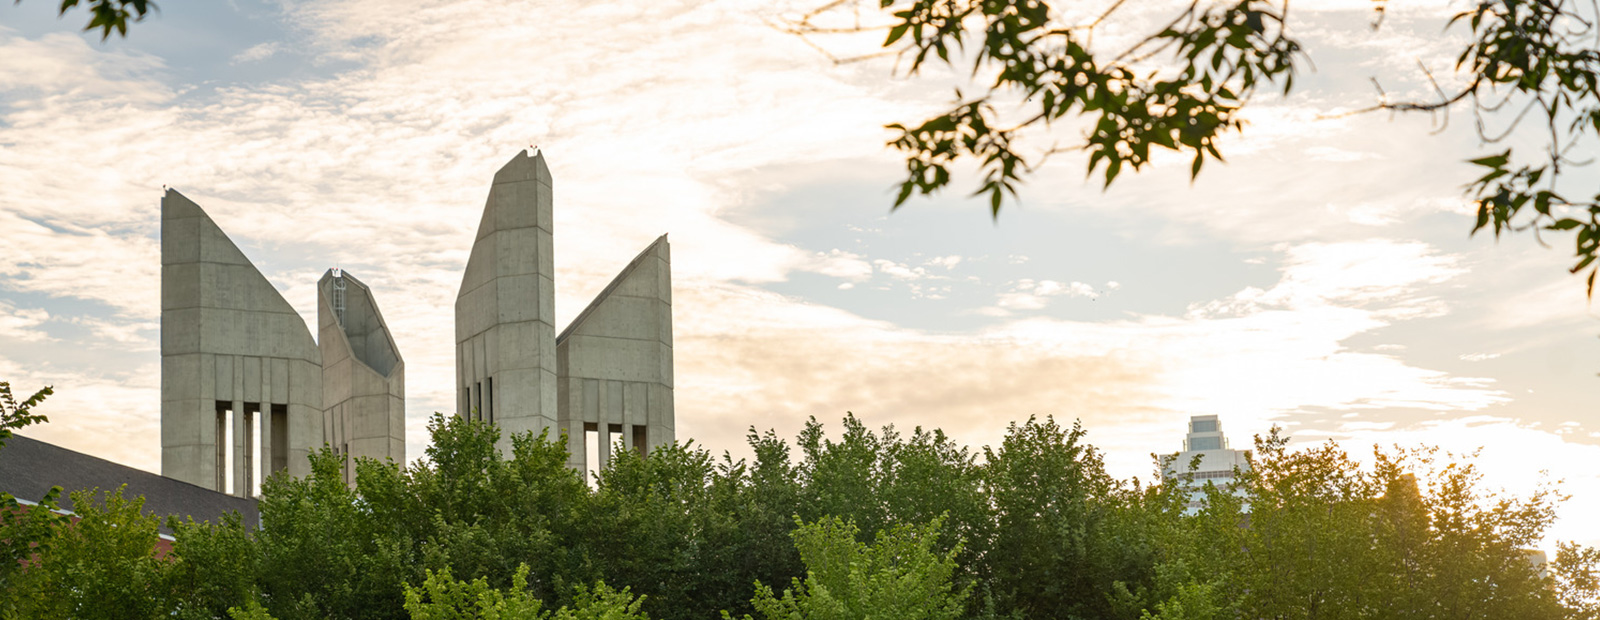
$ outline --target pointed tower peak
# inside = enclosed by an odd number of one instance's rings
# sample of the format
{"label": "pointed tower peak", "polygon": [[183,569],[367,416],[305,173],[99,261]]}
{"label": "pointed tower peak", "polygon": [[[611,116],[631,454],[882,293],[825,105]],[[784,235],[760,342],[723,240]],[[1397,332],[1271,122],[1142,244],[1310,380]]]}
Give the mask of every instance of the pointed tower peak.
{"label": "pointed tower peak", "polygon": [[546,185],[552,185],[552,178],[541,151],[536,150],[530,157],[528,150],[522,150],[497,172],[494,179],[495,184],[535,180]]}
{"label": "pointed tower peak", "polygon": [[209,217],[199,205],[173,188],[167,188],[162,198],[162,219],[175,219],[195,217]]}

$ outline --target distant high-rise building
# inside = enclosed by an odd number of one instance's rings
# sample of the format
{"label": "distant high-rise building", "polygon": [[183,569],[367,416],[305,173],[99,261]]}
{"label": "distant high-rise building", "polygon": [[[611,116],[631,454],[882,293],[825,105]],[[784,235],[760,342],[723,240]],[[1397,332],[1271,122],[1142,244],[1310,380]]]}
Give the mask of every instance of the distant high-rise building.
{"label": "distant high-rise building", "polygon": [[[1189,499],[1186,512],[1192,514],[1201,507],[1207,483],[1213,484],[1218,488],[1225,489],[1235,481],[1235,471],[1245,471],[1250,468],[1248,451],[1231,449],[1220,427],[1220,422],[1217,415],[1200,415],[1191,417],[1188,432],[1184,441],[1184,450],[1175,455],[1163,473],[1165,478],[1176,479],[1189,488]],[[1180,476],[1192,472],[1192,478],[1185,480]]]}

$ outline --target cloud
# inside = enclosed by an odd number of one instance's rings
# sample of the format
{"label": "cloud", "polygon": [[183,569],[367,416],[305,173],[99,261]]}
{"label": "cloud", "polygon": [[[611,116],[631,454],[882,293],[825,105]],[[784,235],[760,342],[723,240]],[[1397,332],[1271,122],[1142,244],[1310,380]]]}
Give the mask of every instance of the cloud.
{"label": "cloud", "polygon": [[1250,312],[1268,308],[1305,309],[1341,305],[1362,306],[1378,303],[1383,307],[1379,314],[1388,317],[1406,316],[1413,317],[1441,315],[1449,310],[1437,298],[1416,293],[1415,288],[1442,283],[1464,273],[1457,257],[1438,253],[1422,241],[1373,240],[1330,243],[1317,242],[1277,246],[1283,256],[1282,279],[1270,289],[1249,287],[1225,299],[1192,306],[1189,313],[1198,316],[1218,316]]}
{"label": "cloud", "polygon": [[877,259],[872,262],[879,272],[898,280],[909,281],[917,280],[929,277],[928,272],[922,267],[912,267],[902,263],[884,259]]}
{"label": "cloud", "polygon": [[[1042,280],[1022,279],[1013,283],[1011,289],[999,295],[994,307],[1001,311],[1028,310],[1042,310],[1048,303],[1048,298],[1057,296],[1078,297],[1093,297],[1098,294],[1092,286],[1081,282],[1063,283],[1051,280]],[[1004,316],[1007,312],[998,312],[990,310],[991,315]]]}
{"label": "cloud", "polygon": [[259,61],[272,57],[282,50],[282,43],[277,41],[270,41],[252,46],[237,54],[231,59],[231,64],[244,64]]}
{"label": "cloud", "polygon": [[26,342],[40,342],[52,340],[49,335],[38,328],[51,318],[49,313],[42,309],[19,308],[0,300],[0,339],[8,339]]}
{"label": "cloud", "polygon": [[806,270],[828,276],[847,280],[846,284],[857,283],[870,279],[873,272],[873,266],[858,254],[837,249],[826,252],[817,252],[813,262],[805,267]]}

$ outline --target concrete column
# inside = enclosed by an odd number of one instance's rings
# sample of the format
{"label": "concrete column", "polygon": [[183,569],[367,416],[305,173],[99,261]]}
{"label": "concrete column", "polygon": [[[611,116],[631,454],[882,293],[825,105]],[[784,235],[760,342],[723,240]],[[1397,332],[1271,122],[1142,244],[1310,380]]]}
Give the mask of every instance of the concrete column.
{"label": "concrete column", "polygon": [[566,430],[569,459],[569,465],[573,466],[583,477],[587,477],[586,449],[584,423],[582,419],[580,417],[567,420]]}
{"label": "concrete column", "polygon": [[232,482],[233,495],[242,497],[246,495],[246,485],[248,478],[248,468],[246,434],[247,425],[244,413],[243,400],[233,400],[232,405],[233,417],[231,424],[233,437],[231,442],[232,456],[231,460],[233,469]]}
{"label": "concrete column", "polygon": [[215,472],[214,470],[215,492],[225,493],[227,488],[226,471],[227,458],[226,427],[229,413],[225,410],[217,410],[214,416],[214,437],[212,437],[211,446],[214,450]]}
{"label": "concrete column", "polygon": [[271,474],[273,449],[271,426],[273,404],[264,401],[261,413],[256,414],[258,419],[256,432],[259,433],[261,450],[261,454],[255,456],[258,463],[260,481],[264,483]]}
{"label": "concrete column", "polygon": [[597,471],[602,470],[608,466],[611,457],[610,452],[611,448],[610,439],[609,423],[602,410],[602,421],[597,425],[598,455]]}

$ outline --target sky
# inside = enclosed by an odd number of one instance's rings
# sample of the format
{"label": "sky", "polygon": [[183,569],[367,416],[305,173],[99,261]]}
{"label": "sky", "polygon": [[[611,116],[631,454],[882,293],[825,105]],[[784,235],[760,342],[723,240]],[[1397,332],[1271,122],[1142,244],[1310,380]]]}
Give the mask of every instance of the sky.
{"label": "sky", "polygon": [[[1548,539],[1600,543],[1600,376],[1600,313],[1586,303],[1582,279],[1568,275],[1571,237],[1470,236],[1469,159],[1504,148],[1483,144],[1463,109],[1452,118],[1343,113],[1376,102],[1375,81],[1393,98],[1430,96],[1424,65],[1448,88],[1460,35],[1443,31],[1451,1],[1394,2],[1377,32],[1366,0],[1297,1],[1289,23],[1313,61],[1292,95],[1252,100],[1245,131],[1220,143],[1226,160],[1190,181],[1186,156],[1171,155],[1103,190],[1077,152],[1053,156],[995,220],[964,170],[950,191],[890,210],[902,166],[884,124],[915,122],[948,106],[967,73],[936,68],[912,77],[890,56],[837,64],[831,58],[871,52],[882,32],[802,39],[779,26],[822,2],[776,0],[602,1],[168,0],[125,39],[78,32],[88,14],[55,15],[56,2],[0,5],[0,375],[21,393],[52,384],[48,423],[21,433],[138,468],[159,471],[159,200],[166,185],[198,202],[301,314],[314,322],[317,278],[338,266],[370,285],[406,362],[408,457],[423,455],[428,415],[453,408],[453,301],[494,171],[526,147],[543,151],[555,181],[556,327],[559,332],[640,249],[665,232],[672,240],[677,436],[715,452],[744,456],[750,428],[791,436],[811,415],[833,427],[849,411],[871,426],[938,427],[969,446],[997,445],[1008,425],[1037,415],[1080,421],[1116,476],[1151,479],[1151,454],[1178,451],[1189,415],[1218,414],[1234,448],[1279,425],[1299,444],[1336,441],[1359,457],[1379,446],[1431,446],[1476,458],[1485,487],[1523,496],[1547,482],[1569,496]],[[1109,50],[1171,17],[1173,2],[1134,3],[1105,25],[1095,44]],[[1037,149],[1082,138],[1070,119],[1029,143]],[[1536,147],[1539,127],[1514,128],[1508,143]],[[1592,189],[1600,175],[1586,168],[1571,173],[1572,186]]]}

